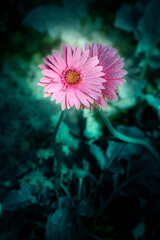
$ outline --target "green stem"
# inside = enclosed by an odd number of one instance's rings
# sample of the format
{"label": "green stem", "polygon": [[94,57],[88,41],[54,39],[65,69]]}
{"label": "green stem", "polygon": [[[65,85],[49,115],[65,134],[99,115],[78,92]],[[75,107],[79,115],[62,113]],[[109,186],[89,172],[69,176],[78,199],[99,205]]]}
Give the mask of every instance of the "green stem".
{"label": "green stem", "polygon": [[79,202],[81,198],[82,189],[83,179],[81,176],[79,179],[78,187],[78,191],[77,198]]}
{"label": "green stem", "polygon": [[134,138],[124,135],[116,130],[112,125],[107,115],[107,114],[104,113],[102,109],[101,111],[99,111],[102,118],[106,126],[113,135],[117,138],[125,142],[131,143],[134,144],[139,144],[143,146],[150,151],[153,156],[158,160],[160,160],[160,157],[158,153],[147,141],[139,139]]}
{"label": "green stem", "polygon": [[[58,189],[57,187],[61,171],[62,160],[59,153],[58,148],[57,150],[56,139],[57,133],[59,129],[60,125],[63,120],[66,110],[66,108],[61,114],[55,129],[53,137],[53,145],[55,153],[55,157],[57,162],[57,169],[55,181],[56,186],[57,196],[58,198]],[[53,171],[54,169],[54,163],[53,165]]]}

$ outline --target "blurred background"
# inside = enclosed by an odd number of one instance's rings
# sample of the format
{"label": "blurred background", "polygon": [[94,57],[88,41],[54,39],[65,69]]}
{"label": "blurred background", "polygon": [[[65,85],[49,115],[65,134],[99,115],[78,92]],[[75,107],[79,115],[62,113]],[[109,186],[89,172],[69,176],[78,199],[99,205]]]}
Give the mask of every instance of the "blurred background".
{"label": "blurred background", "polygon": [[130,1],[100,0],[5,0],[1,6],[0,27],[0,117],[0,240],[93,240],[160,240],[160,161],[156,160],[143,146],[125,143],[117,139],[109,132],[101,118],[96,108],[93,113],[86,109],[82,110],[69,109],[58,133],[57,140],[58,147],[63,163],[60,182],[61,190],[61,197],[56,200],[56,191],[54,183],[56,168],[55,154],[53,148],[53,135],[55,127],[61,112],[61,105],[43,97],[45,91],[36,84],[43,75],[37,65],[42,64],[42,58],[52,54],[52,50],[55,49],[60,52],[62,43],[73,46],[78,45],[83,49],[86,42],[90,44],[94,41],[98,43],[105,44],[117,49],[119,55],[125,59],[124,69],[128,71],[125,84],[118,89],[119,101],[108,102],[107,113],[114,127],[126,135],[147,140],[158,152],[160,148],[160,27],[160,0],[134,0]]}

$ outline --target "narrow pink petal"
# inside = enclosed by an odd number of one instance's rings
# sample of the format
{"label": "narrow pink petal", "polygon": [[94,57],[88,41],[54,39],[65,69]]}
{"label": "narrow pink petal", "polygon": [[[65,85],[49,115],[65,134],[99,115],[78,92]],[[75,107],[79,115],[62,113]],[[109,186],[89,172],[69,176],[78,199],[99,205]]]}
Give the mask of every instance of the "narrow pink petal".
{"label": "narrow pink petal", "polygon": [[46,92],[51,93],[52,92],[56,92],[62,89],[63,88],[63,84],[61,83],[52,83],[48,85],[44,90]]}
{"label": "narrow pink petal", "polygon": [[42,86],[47,86],[49,84],[45,83],[38,82],[37,85]]}
{"label": "narrow pink petal", "polygon": [[99,43],[97,47],[98,47],[98,58],[100,56],[102,49],[102,45]]}
{"label": "narrow pink petal", "polygon": [[95,42],[93,42],[92,45],[91,49],[92,47],[92,56],[95,57],[93,56],[98,56],[98,52],[97,43]]}
{"label": "narrow pink petal", "polygon": [[111,79],[107,80],[104,84],[104,86],[111,86],[109,87],[113,86],[113,88],[116,87],[117,89],[118,86],[122,86],[124,82],[125,84],[126,80],[122,78],[120,79],[115,80]]}
{"label": "narrow pink petal", "polygon": [[85,85],[87,86],[86,87],[96,92],[102,93],[101,92],[101,90],[106,88],[101,84],[102,85],[96,85],[89,83]]}
{"label": "narrow pink petal", "polygon": [[43,70],[42,73],[44,75],[51,78],[60,78],[60,77],[57,73],[52,70]]}
{"label": "narrow pink petal", "polygon": [[79,63],[81,55],[81,51],[80,47],[79,47],[75,48],[75,49],[73,53],[73,63],[75,68],[77,68],[79,65]]}
{"label": "narrow pink petal", "polygon": [[67,65],[70,67],[72,64],[72,49],[69,45],[67,48]]}
{"label": "narrow pink petal", "polygon": [[104,69],[107,70],[110,68],[111,68],[111,66],[115,64],[120,58],[119,54],[118,56],[116,56],[110,59],[108,59],[107,63],[106,61],[106,66],[104,66]]}
{"label": "narrow pink petal", "polygon": [[75,106],[76,109],[79,109],[81,104],[75,93],[75,92],[74,88],[70,88],[69,95],[70,99],[69,97],[69,102],[71,106]]}
{"label": "narrow pink petal", "polygon": [[57,51],[53,50],[53,54],[54,54],[56,60],[61,68],[62,72],[66,67],[66,64],[64,60],[61,56]]}
{"label": "narrow pink petal", "polygon": [[106,80],[102,78],[89,78],[91,79],[88,78],[84,80],[83,79],[82,84],[88,85],[92,84],[93,85],[100,85],[98,86],[103,85],[101,84],[106,82]]}
{"label": "narrow pink petal", "polygon": [[67,102],[68,100],[71,107],[74,105],[74,97],[72,92],[70,88],[69,91],[67,93]]}
{"label": "narrow pink petal", "polygon": [[75,89],[75,93],[80,102],[84,105],[89,108],[89,103],[86,99],[86,94],[85,94],[81,91],[77,89]]}
{"label": "narrow pink petal", "polygon": [[69,97],[70,97],[67,90],[66,97],[66,104],[68,109],[70,109],[71,105],[70,106]]}
{"label": "narrow pink petal", "polygon": [[107,102],[105,98],[106,97],[102,97],[100,100],[100,103],[104,109],[107,109]]}
{"label": "narrow pink petal", "polygon": [[44,77],[40,79],[40,82],[45,83],[50,83],[52,80],[52,78]]}
{"label": "narrow pink petal", "polygon": [[119,71],[121,72],[112,72],[106,73],[105,78],[108,79],[117,79],[122,77],[126,74],[128,73],[124,70]]}
{"label": "narrow pink petal", "polygon": [[80,59],[80,61],[79,66],[83,65],[87,60],[89,56],[89,50],[86,50],[82,55]]}
{"label": "narrow pink petal", "polygon": [[38,68],[44,69],[42,70],[47,69],[51,69],[47,66],[42,64],[38,66],[40,67]]}
{"label": "narrow pink petal", "polygon": [[113,65],[109,67],[111,68],[106,71],[108,72],[112,72],[112,71],[116,72],[121,70],[123,68],[124,64],[124,62],[118,64],[116,63]]}
{"label": "narrow pink petal", "polygon": [[51,101],[53,101],[57,98],[58,92],[54,92],[56,93],[52,93],[51,97]]}
{"label": "narrow pink petal", "polygon": [[89,49],[90,51],[90,45],[87,43],[85,43],[85,50]]}
{"label": "narrow pink petal", "polygon": [[94,108],[93,104],[91,104],[90,107],[91,112],[93,112]]}
{"label": "narrow pink petal", "polygon": [[62,47],[62,57],[66,63],[67,61],[67,47],[63,42]]}
{"label": "narrow pink petal", "polygon": [[62,100],[62,104],[61,105],[63,111],[66,107],[66,94]]}
{"label": "narrow pink petal", "polygon": [[[95,78],[98,78],[106,75],[105,74],[104,72],[96,72],[98,73],[87,74],[87,77],[85,78],[93,78],[91,79]],[[90,73],[90,72],[89,71],[89,73]]]}
{"label": "narrow pink petal", "polygon": [[53,56],[48,56],[48,58],[51,63],[51,66],[48,62],[47,65],[48,65],[56,72],[60,74],[61,74],[63,70],[62,69],[61,67],[57,62]]}
{"label": "narrow pink petal", "polygon": [[46,93],[45,92],[44,97],[48,97],[52,95],[51,93]]}
{"label": "narrow pink petal", "polygon": [[104,88],[106,89],[102,91],[104,95],[108,100],[112,101],[113,100],[117,100],[118,98],[118,97],[114,90],[108,89],[110,88]]}
{"label": "narrow pink petal", "polygon": [[87,71],[95,67],[99,62],[98,58],[97,57],[93,57],[89,59],[86,63],[82,65],[80,63],[80,65],[82,68],[83,73],[85,71]]}
{"label": "narrow pink petal", "polygon": [[[87,70],[83,71],[82,70],[82,74],[84,72],[84,75],[86,71],[87,71],[89,76],[92,74],[94,74],[102,71],[103,69],[103,67],[101,66],[94,66],[96,67],[92,67],[91,69],[88,69],[88,72]],[[93,66],[93,65],[92,64],[92,66]]]}
{"label": "narrow pink petal", "polygon": [[56,103],[57,103],[61,102],[64,97],[65,97],[66,93],[67,92],[62,91],[58,91],[60,92],[58,93],[56,99]]}
{"label": "narrow pink petal", "polygon": [[97,99],[97,98],[102,96],[102,94],[98,92],[94,92],[96,91],[89,89],[91,88],[86,87],[86,85],[79,84],[78,89],[79,89],[91,97],[91,98],[96,99]]}

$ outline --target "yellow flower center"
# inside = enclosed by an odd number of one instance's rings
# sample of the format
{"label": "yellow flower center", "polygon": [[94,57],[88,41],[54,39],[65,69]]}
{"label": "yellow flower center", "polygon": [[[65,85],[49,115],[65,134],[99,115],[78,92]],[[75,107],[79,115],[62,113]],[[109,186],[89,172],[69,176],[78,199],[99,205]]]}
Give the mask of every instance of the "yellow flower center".
{"label": "yellow flower center", "polygon": [[80,74],[75,70],[70,70],[72,69],[68,70],[65,74],[65,77],[64,77],[66,81],[69,85],[74,85],[79,83],[80,81],[81,83],[82,78],[81,80]]}

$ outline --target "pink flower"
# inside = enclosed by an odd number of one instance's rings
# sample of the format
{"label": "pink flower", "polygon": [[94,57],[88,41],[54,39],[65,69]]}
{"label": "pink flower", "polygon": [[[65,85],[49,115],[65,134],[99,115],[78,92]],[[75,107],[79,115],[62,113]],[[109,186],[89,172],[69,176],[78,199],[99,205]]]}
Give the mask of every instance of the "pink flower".
{"label": "pink flower", "polygon": [[[85,48],[86,50],[90,49],[90,56],[91,58],[97,56],[99,61],[99,66],[103,66],[103,71],[105,74],[103,77],[105,80],[104,84],[103,82],[104,89],[102,89],[102,97],[99,97],[95,102],[96,106],[100,109],[101,109],[100,104],[103,108],[107,108],[107,103],[105,98],[106,98],[111,101],[113,100],[117,100],[118,99],[117,92],[117,87],[123,85],[126,81],[126,80],[122,78],[128,73],[124,70],[122,70],[124,64],[123,60],[125,60],[118,55],[117,54],[117,50],[109,46],[98,44],[94,42],[93,42],[91,46],[91,48],[88,43],[86,43]],[[93,105],[92,104],[91,109],[93,109]]]}
{"label": "pink flower", "polygon": [[62,57],[58,52],[53,49],[53,56],[49,56],[43,59],[45,64],[38,66],[43,69],[42,74],[46,75],[40,81],[37,85],[45,86],[45,97],[51,96],[51,101],[56,100],[56,104],[57,103],[61,102],[62,111],[67,107],[69,110],[72,106],[77,109],[86,107],[87,108],[93,105],[97,99],[102,97],[102,89],[106,90],[102,83],[106,81],[102,76],[105,74],[102,72],[103,66],[98,66],[99,62],[97,56],[89,57],[89,50],[87,50],[83,53],[81,49],[77,46],[73,49],[69,46],[67,47],[64,43],[62,46]]}

